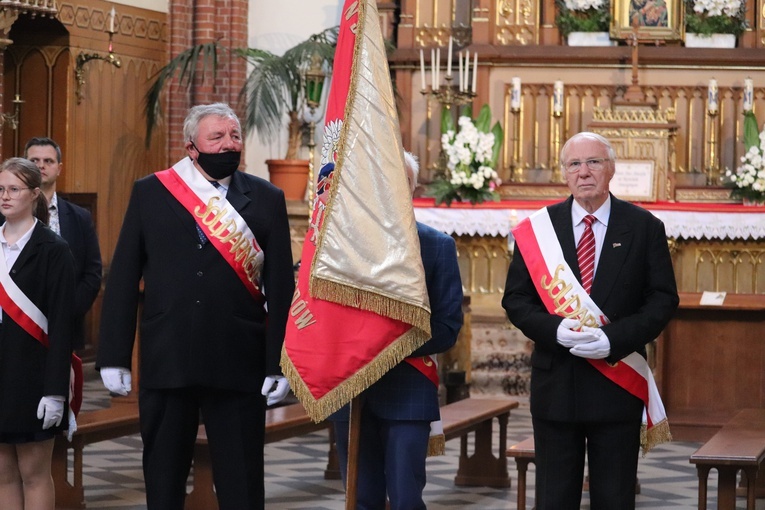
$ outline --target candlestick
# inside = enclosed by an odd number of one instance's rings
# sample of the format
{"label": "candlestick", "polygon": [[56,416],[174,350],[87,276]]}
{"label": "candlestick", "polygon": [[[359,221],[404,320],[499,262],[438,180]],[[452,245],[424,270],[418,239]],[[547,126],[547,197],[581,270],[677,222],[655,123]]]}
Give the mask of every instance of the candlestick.
{"label": "candlestick", "polygon": [[553,105],[553,113],[557,115],[562,114],[563,110],[563,102],[564,104],[563,96],[564,92],[563,83],[560,79],[554,82]]}
{"label": "candlestick", "polygon": [[447,61],[447,71],[446,75],[449,77],[453,76],[452,75],[452,68],[453,46],[453,38],[451,35],[449,38],[448,56]]}
{"label": "candlestick", "polygon": [[751,78],[747,78],[744,80],[743,101],[743,111],[751,111],[753,108],[753,81]]}
{"label": "candlestick", "polygon": [[436,77],[435,70],[436,66],[435,59],[435,49],[431,49],[431,87],[434,91],[435,90],[437,89],[436,82]]}
{"label": "candlestick", "polygon": [[424,53],[423,49],[421,47],[420,49],[420,56],[421,78],[421,90],[425,90],[426,88],[425,68]]}
{"label": "candlestick", "polygon": [[512,109],[519,109],[521,104],[521,79],[518,77],[514,77],[510,80],[512,85],[511,92],[510,105]]}
{"label": "candlestick", "polygon": [[435,88],[439,88],[440,86],[440,48],[436,48],[436,59],[434,63],[435,68],[436,78]]}
{"label": "candlestick", "polygon": [[470,55],[469,50],[466,50],[465,57],[465,58],[464,81],[463,79],[464,86],[464,90],[467,91],[468,90],[469,82],[468,80],[469,76],[470,59],[469,56]]}
{"label": "candlestick", "polygon": [[114,7],[112,7],[110,15],[110,27],[109,32],[114,34],[115,30],[115,19],[116,11]]}
{"label": "candlestick", "polygon": [[708,87],[708,112],[711,114],[716,114],[718,110],[718,90],[717,81],[714,79],[710,79]]}
{"label": "candlestick", "polygon": [[472,83],[471,92],[475,93],[476,91],[477,75],[477,66],[478,58],[477,53],[478,52],[474,53],[474,59],[473,70]]}
{"label": "candlestick", "polygon": [[458,52],[458,59],[459,65],[458,69],[459,81],[459,91],[462,92],[464,91],[464,86],[463,63],[463,56],[462,52]]}

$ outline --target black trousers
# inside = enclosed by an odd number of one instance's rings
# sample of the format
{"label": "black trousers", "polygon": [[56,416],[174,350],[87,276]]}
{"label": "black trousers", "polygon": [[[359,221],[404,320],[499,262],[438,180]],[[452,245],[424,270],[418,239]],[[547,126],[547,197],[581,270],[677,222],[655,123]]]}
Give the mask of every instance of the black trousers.
{"label": "black trousers", "polygon": [[640,421],[616,422],[591,422],[577,423],[542,420],[532,417],[535,443],[536,487],[536,510],[580,510],[586,451],[589,474],[590,510],[630,510],[635,508],[635,494],[640,436]]}
{"label": "black trousers", "polygon": [[140,388],[139,405],[141,433],[144,445],[143,464],[148,510],[183,510],[187,484],[200,417],[204,420],[209,444],[214,480],[220,510],[260,510],[264,508],[264,481],[263,450],[265,419],[265,398],[258,393],[202,388],[158,389]]}

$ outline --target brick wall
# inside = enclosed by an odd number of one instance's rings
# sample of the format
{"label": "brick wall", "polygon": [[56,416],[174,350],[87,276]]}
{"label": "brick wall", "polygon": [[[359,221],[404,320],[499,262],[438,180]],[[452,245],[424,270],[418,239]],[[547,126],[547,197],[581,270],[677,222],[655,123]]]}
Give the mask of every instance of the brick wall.
{"label": "brick wall", "polygon": [[[169,59],[193,45],[217,41],[230,49],[243,48],[247,46],[247,24],[248,4],[246,0],[170,0],[168,19],[170,32]],[[177,82],[166,88],[165,104],[167,109],[168,129],[168,166],[185,156],[182,133],[184,119],[189,108],[194,105],[216,102],[227,102],[241,115],[244,110],[237,105],[238,95],[246,78],[246,65],[243,59],[235,57],[232,52],[227,52],[219,63],[219,71],[214,84],[210,76],[193,84],[189,90],[178,88]]]}

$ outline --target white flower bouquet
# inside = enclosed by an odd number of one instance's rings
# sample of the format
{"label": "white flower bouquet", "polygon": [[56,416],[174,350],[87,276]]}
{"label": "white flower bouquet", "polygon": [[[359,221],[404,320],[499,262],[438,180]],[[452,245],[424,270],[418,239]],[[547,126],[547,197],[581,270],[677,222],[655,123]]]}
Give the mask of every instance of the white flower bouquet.
{"label": "white flower bouquet", "polygon": [[719,34],[729,34],[740,35],[747,27],[745,15],[745,3],[741,0],[685,0],[686,10],[686,32],[704,35]]}
{"label": "white flower bouquet", "polygon": [[469,115],[461,115],[458,120],[458,129],[455,129],[450,112],[445,111],[442,118],[442,131],[441,142],[446,168],[445,175],[436,179],[429,187],[428,194],[436,199],[436,205],[444,202],[449,206],[453,200],[468,201],[474,204],[490,200],[499,201],[497,189],[501,183],[496,170],[503,131],[498,121],[490,130],[491,114],[488,106],[484,105],[475,121]]}
{"label": "white flower bouquet", "polygon": [[765,204],[765,125],[762,131],[758,132],[756,117],[750,110],[745,114],[744,131],[744,140],[747,151],[741,158],[742,165],[737,168],[735,172],[728,170],[726,175],[733,187],[731,194],[732,198],[740,198],[745,202]]}
{"label": "white flower bouquet", "polygon": [[556,0],[557,12],[555,21],[562,35],[566,36],[572,32],[606,32],[609,30],[610,18],[610,5],[609,0]]}

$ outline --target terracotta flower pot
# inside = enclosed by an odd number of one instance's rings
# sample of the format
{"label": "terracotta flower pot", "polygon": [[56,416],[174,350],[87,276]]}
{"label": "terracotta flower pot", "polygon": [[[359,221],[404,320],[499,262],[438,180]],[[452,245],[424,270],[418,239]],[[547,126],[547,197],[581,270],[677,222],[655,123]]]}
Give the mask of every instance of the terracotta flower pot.
{"label": "terracotta flower pot", "polygon": [[285,160],[279,160],[271,159],[266,161],[269,170],[270,182],[284,191],[286,200],[304,200],[308,181],[309,164],[308,160],[299,160],[295,159]]}

